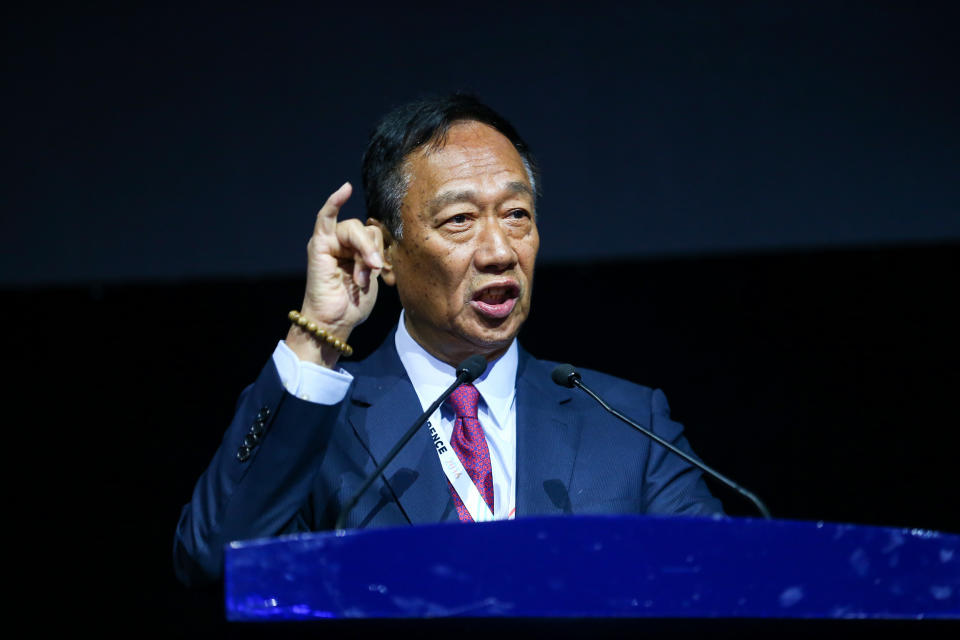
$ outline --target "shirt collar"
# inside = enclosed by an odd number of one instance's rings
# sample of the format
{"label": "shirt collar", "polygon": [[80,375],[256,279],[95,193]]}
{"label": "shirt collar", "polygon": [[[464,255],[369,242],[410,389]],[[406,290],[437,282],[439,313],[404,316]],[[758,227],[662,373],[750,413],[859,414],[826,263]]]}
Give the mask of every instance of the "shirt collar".
{"label": "shirt collar", "polygon": [[[401,310],[399,323],[395,336],[395,345],[400,359],[413,385],[424,410],[456,379],[455,368],[432,356],[412,338],[406,329],[404,319],[404,314]],[[489,364],[484,374],[474,381],[474,385],[499,426],[506,425],[508,415],[514,398],[518,360],[518,346],[515,338],[506,352],[501,357]]]}

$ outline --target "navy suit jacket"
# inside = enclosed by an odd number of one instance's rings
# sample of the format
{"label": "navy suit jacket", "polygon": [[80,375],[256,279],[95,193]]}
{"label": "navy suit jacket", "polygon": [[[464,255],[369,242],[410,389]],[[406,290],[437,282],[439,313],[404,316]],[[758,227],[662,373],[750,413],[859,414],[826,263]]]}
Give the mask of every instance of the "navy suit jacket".
{"label": "navy suit jacket", "polygon": [[[379,349],[362,362],[343,365],[355,378],[343,402],[330,406],[307,402],[286,393],[272,360],[240,397],[234,417],[212,462],[196,484],[191,501],[183,509],[174,539],[174,564],[178,577],[187,584],[216,580],[222,573],[222,546],[229,541],[332,528],[342,506],[421,413],[422,407],[396,352],[392,333]],[[720,503],[710,494],[698,470],[605,412],[582,392],[557,386],[549,377],[555,363],[535,359],[520,348],[516,392],[517,430],[516,517],[595,513],[722,514]],[[369,488],[346,520],[350,528],[458,521],[449,490],[427,429],[421,429],[387,468],[383,478]],[[671,421],[664,393],[594,371],[581,370],[584,380],[613,406],[691,454],[680,424]],[[258,439],[249,437],[250,430],[262,432]],[[250,455],[243,455],[245,437]]]}

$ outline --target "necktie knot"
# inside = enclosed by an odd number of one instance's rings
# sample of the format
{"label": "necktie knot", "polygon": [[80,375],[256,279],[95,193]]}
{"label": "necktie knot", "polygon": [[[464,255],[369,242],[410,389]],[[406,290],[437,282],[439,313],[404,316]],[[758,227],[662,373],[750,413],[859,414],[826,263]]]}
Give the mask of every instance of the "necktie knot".
{"label": "necktie knot", "polygon": [[478,415],[478,409],[479,391],[471,384],[462,384],[452,394],[449,399],[450,404],[453,408],[458,418],[468,418],[477,419]]}

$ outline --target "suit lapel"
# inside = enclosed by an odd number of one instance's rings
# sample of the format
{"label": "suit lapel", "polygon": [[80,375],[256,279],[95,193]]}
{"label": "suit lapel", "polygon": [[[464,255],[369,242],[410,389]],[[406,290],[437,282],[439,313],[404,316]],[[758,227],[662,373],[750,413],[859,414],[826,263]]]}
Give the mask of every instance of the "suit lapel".
{"label": "suit lapel", "polygon": [[[565,405],[572,397],[572,392],[552,383],[547,365],[533,358],[521,347],[519,354],[517,381],[517,516],[556,515],[570,512],[569,490],[582,427]],[[358,437],[370,453],[374,464],[379,464],[423,410],[396,352],[392,332],[382,346],[356,370],[347,417]],[[411,524],[427,524],[445,520],[457,520],[446,479],[439,464],[427,428],[424,424],[387,468],[384,479]]]}
{"label": "suit lapel", "polygon": [[[422,412],[419,400],[397,355],[392,332],[385,343],[365,362],[361,370],[356,372],[348,418],[358,438],[366,445],[375,465],[380,463]],[[425,423],[387,467],[384,478],[411,524],[435,523],[454,512],[449,490]],[[368,491],[375,491],[375,485]]]}
{"label": "suit lapel", "polygon": [[582,427],[564,405],[573,397],[571,391],[551,383],[548,367],[521,349],[518,367],[517,400],[517,517],[537,515],[556,515],[570,512],[569,489]]}

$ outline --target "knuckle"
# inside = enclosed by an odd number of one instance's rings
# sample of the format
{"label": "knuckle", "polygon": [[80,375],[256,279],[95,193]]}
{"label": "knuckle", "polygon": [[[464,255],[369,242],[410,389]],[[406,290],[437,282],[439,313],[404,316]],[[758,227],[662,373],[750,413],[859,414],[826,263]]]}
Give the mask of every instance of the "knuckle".
{"label": "knuckle", "polygon": [[357,219],[351,219],[344,221],[344,223],[346,232],[357,242],[364,242],[365,237],[362,231],[362,226]]}

